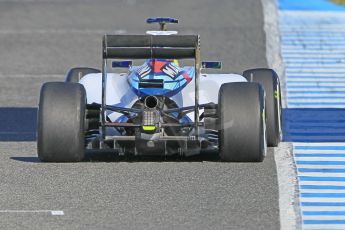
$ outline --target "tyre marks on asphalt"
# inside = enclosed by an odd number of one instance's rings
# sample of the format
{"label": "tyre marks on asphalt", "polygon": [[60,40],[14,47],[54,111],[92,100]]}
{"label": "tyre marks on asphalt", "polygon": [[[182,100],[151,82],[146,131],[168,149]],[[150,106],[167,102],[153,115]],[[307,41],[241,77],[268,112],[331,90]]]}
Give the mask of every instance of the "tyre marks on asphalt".
{"label": "tyre marks on asphalt", "polygon": [[[286,68],[285,77],[286,102],[287,106],[284,111],[284,140],[293,142],[293,155],[297,173],[301,216],[303,229],[345,229],[345,117],[345,12],[323,11],[319,4],[316,12],[313,6],[297,10],[298,2],[293,0],[294,6],[291,2],[288,8],[286,0],[280,0],[280,17],[281,47],[282,57]],[[320,4],[325,1],[318,1]]]}

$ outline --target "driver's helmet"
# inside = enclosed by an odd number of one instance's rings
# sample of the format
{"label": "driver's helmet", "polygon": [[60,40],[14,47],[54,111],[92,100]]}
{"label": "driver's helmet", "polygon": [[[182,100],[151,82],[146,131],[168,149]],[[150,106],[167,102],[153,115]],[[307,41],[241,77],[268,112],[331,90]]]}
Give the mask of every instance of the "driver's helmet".
{"label": "driver's helmet", "polygon": [[[149,59],[145,61],[145,63],[140,67],[145,67],[142,69],[150,69],[150,71],[147,75],[152,78],[160,77],[167,77],[163,80],[172,80],[176,79],[177,76],[181,74],[181,71],[183,71],[179,66],[178,60],[174,59]],[[140,76],[143,78],[144,77],[145,79],[145,76]],[[145,71],[144,74],[145,75]]]}

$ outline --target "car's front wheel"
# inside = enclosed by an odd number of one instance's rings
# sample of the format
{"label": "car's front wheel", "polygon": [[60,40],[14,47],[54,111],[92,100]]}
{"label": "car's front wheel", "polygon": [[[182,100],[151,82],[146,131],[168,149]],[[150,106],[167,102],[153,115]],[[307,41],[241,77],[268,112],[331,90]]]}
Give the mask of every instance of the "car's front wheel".
{"label": "car's front wheel", "polygon": [[267,143],[269,147],[274,147],[278,146],[281,140],[282,135],[281,116],[281,97],[280,82],[278,76],[274,70],[262,68],[263,69],[252,69],[244,71],[243,76],[250,82],[256,82],[261,84],[264,89],[266,93],[266,112],[267,134]]}
{"label": "car's front wheel", "polygon": [[97,69],[85,67],[78,67],[74,68],[71,68],[67,73],[65,78],[65,82],[78,83],[81,79],[83,77],[88,74],[97,73],[101,73],[101,71]]}

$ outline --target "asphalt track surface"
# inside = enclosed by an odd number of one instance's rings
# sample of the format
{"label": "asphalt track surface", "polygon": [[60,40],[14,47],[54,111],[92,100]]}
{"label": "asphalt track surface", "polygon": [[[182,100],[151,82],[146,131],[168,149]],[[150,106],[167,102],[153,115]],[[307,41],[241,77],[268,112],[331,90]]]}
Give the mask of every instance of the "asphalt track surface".
{"label": "asphalt track surface", "polygon": [[[67,69],[73,66],[87,66],[99,68],[101,63],[101,36],[105,33],[141,33],[154,27],[145,25],[145,18],[152,16],[172,16],[180,19],[181,25],[169,27],[185,33],[200,33],[202,41],[202,58],[223,61],[223,72],[241,73],[245,68],[266,67],[265,40],[263,25],[262,7],[258,0],[200,0],[177,0],[173,1],[143,0],[112,1],[108,0],[0,0],[0,99],[1,111],[0,174],[0,229],[279,229],[278,189],[276,172],[272,148],[263,163],[221,163],[215,157],[205,156],[189,159],[162,159],[121,160],[108,156],[89,155],[85,162],[65,164],[40,163],[37,158],[36,143],[32,141],[16,142],[17,138],[34,132],[35,114],[40,87],[43,82],[61,80]],[[63,210],[64,216],[54,216],[47,212],[38,212],[38,210]],[[6,210],[29,211],[33,212],[6,212]]]}

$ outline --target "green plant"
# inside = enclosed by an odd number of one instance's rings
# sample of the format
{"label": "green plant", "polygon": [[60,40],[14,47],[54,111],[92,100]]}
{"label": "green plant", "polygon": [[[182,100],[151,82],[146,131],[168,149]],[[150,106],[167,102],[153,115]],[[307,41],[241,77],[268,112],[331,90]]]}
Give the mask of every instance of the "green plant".
{"label": "green plant", "polygon": [[337,4],[344,5],[345,5],[345,0],[329,0]]}

